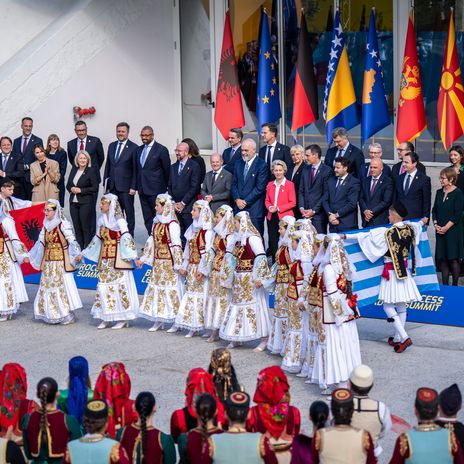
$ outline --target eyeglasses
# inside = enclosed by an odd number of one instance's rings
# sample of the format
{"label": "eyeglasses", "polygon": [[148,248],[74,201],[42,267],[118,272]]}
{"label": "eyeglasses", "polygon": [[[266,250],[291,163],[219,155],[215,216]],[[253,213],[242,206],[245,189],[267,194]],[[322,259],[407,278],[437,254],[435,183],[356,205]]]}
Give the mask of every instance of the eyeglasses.
{"label": "eyeglasses", "polygon": [[49,209],[45,208],[44,211],[46,213],[51,212],[56,210],[53,209]]}

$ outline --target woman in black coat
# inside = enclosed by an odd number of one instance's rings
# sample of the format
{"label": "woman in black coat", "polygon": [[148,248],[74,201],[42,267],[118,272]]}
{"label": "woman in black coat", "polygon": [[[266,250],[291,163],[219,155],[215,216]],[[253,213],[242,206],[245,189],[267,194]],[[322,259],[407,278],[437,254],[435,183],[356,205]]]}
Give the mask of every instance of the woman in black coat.
{"label": "woman in black coat", "polygon": [[295,190],[296,194],[297,204],[294,209],[295,219],[300,219],[302,216],[298,204],[298,196],[299,188],[302,172],[306,165],[304,161],[305,152],[303,146],[299,145],[295,145],[291,147],[290,152],[293,161],[293,165],[288,167],[286,178],[294,183]]}
{"label": "woman in black coat", "polygon": [[95,197],[98,191],[99,184],[98,179],[98,173],[91,166],[91,162],[90,155],[84,150],[80,150],[75,157],[75,164],[70,173],[66,187],[70,195],[70,212],[75,232],[76,239],[83,250],[91,241],[95,233],[96,216],[95,203]]}
{"label": "woman in black coat", "polygon": [[201,185],[203,184],[206,172],[206,166],[205,162],[201,156],[197,145],[193,139],[189,138],[182,139],[182,143],[186,143],[189,147],[189,154],[192,160],[198,163],[200,170],[200,183],[198,187],[198,191],[197,194],[200,194],[201,189]]}

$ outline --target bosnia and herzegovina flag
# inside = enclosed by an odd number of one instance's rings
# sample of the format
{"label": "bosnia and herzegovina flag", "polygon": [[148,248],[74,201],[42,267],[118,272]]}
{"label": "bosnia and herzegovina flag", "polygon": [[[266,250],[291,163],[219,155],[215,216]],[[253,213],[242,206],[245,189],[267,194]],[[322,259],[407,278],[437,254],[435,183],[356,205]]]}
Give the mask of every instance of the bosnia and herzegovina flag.
{"label": "bosnia and herzegovina flag", "polygon": [[388,110],[388,106],[386,97],[377,36],[375,24],[375,13],[373,8],[371,11],[368,35],[368,41],[366,47],[366,57],[363,86],[362,103],[362,122],[361,126],[362,138],[362,145],[370,137],[382,129],[390,124],[391,120]]}
{"label": "bosnia and herzegovina flag", "polygon": [[332,143],[332,130],[338,127],[343,127],[348,130],[360,123],[360,119],[358,109],[356,103],[356,98],[349,64],[347,51],[345,45],[343,30],[341,25],[339,12],[337,9],[334,21],[334,28],[332,34],[330,57],[327,73],[323,109],[323,115],[326,122],[326,134],[328,143]]}

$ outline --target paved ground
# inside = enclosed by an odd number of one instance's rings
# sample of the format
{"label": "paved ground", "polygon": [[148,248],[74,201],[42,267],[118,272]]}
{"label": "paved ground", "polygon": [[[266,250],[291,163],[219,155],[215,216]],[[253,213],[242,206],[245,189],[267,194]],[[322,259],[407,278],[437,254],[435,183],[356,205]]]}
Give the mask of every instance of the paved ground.
{"label": "paved ground", "polygon": [[[185,339],[181,334],[149,333],[150,322],[141,320],[135,321],[130,328],[118,331],[107,330],[97,331],[98,322],[90,318],[89,312],[93,301],[94,291],[81,291],[84,309],[78,311],[78,323],[68,326],[50,326],[33,320],[32,303],[24,304],[15,319],[10,322],[0,324],[2,362],[16,361],[24,365],[28,373],[29,397],[35,396],[35,384],[42,376],[50,375],[56,378],[61,386],[65,385],[67,374],[67,362],[70,357],[80,354],[89,360],[91,376],[93,383],[101,366],[108,361],[123,361],[132,379],[132,396],[143,390],[152,390],[157,397],[158,411],[155,420],[160,429],[168,431],[170,414],[174,408],[183,407],[183,395],[185,379],[189,369],[200,366],[207,367],[211,350],[223,343],[208,344],[201,338]],[[407,327],[414,341],[414,346],[401,355],[392,352],[385,342],[390,326],[384,321],[364,319],[358,323],[363,361],[374,369],[377,380],[372,395],[385,401],[393,413],[413,423],[413,398],[417,387],[427,385],[441,389],[456,381],[464,390],[464,377],[463,360],[464,340],[462,329],[408,323]],[[262,367],[279,363],[279,358],[265,353],[254,353],[247,346],[233,351],[233,360],[241,382],[249,392],[253,393],[257,374]],[[308,408],[312,401],[320,398],[317,387],[306,385],[302,379],[290,376],[292,402],[301,409],[303,418],[303,430],[309,433]],[[381,462],[385,462],[390,455],[396,435],[391,434],[384,442],[385,453]],[[31,301],[35,296],[37,286],[27,285]]]}

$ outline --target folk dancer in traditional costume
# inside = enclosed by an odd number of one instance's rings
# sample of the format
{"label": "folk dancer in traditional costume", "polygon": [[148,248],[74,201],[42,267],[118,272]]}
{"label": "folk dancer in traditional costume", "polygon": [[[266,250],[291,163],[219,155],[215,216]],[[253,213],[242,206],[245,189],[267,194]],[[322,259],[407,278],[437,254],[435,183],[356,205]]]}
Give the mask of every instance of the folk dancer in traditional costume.
{"label": "folk dancer in traditional costume", "polygon": [[76,268],[81,250],[75,238],[72,226],[64,216],[63,212],[58,200],[50,199],[45,205],[43,227],[38,240],[30,252],[31,265],[36,269],[41,269],[40,285],[34,303],[34,317],[51,324],[68,324],[74,322],[75,318],[74,311],[83,306],[77,289],[73,274]]}
{"label": "folk dancer in traditional costume", "polygon": [[288,322],[281,354],[283,358],[281,367],[284,371],[295,374],[300,372],[302,367],[303,355],[302,347],[304,346],[304,321],[303,317],[306,307],[306,301],[307,285],[310,274],[312,270],[312,245],[309,238],[309,233],[303,230],[299,230],[292,233],[290,237],[292,242],[290,253],[291,262],[289,272],[289,283],[287,289],[288,315]]}
{"label": "folk dancer in traditional costume", "polygon": [[438,425],[434,423],[438,413],[438,406],[439,402],[438,393],[433,389],[424,387],[417,390],[415,402],[415,413],[418,419],[418,425],[398,437],[390,463],[391,464],[419,463],[422,464],[449,463],[460,464],[464,463],[463,452],[454,432],[447,428],[442,428]]}
{"label": "folk dancer in traditional costume", "polygon": [[263,281],[269,278],[270,272],[268,268],[265,251],[261,236],[252,223],[248,212],[242,211],[235,216],[236,241],[233,250],[227,250],[226,258],[226,267],[222,269],[226,276],[225,285],[232,289],[232,299],[223,321],[219,334],[221,339],[231,341],[227,348],[233,348],[238,343],[255,340],[262,340],[254,351],[261,352],[265,350],[270,329],[270,323],[268,303],[268,293],[263,287]]}
{"label": "folk dancer in traditional costume", "polygon": [[[181,234],[172,199],[168,194],[159,194],[156,199],[156,215],[153,221],[152,232],[145,244],[142,256],[136,262],[138,269],[144,264],[152,266],[151,274],[138,315],[155,323],[148,331],[154,332],[163,327],[164,323],[174,323],[183,293],[183,284],[179,272],[182,262],[182,253]],[[178,330],[173,327],[173,331]]]}
{"label": "folk dancer in traditional costume", "polygon": [[226,311],[230,303],[231,297],[231,290],[223,286],[221,280],[221,272],[224,262],[224,258],[227,249],[233,248],[234,242],[234,224],[233,209],[227,205],[223,205],[216,210],[214,218],[215,225],[214,230],[215,233],[210,258],[209,287],[207,300],[205,306],[205,328],[211,330],[211,335],[206,341],[210,343],[219,340],[219,330]]}
{"label": "folk dancer in traditional costume", "polygon": [[190,338],[200,331],[204,328],[204,310],[208,294],[208,289],[209,279],[207,278],[211,249],[213,244],[212,217],[212,212],[209,206],[209,203],[204,200],[197,200],[192,207],[192,213],[193,223],[190,225],[185,234],[186,242],[184,253],[182,266],[179,272],[184,277],[186,277],[186,288],[174,324],[175,328],[190,330],[185,338]]}
{"label": "folk dancer in traditional costume", "polygon": [[275,263],[271,268],[272,279],[275,284],[274,291],[274,305],[271,325],[271,329],[268,341],[267,348],[272,354],[280,354],[282,348],[287,327],[287,290],[289,282],[289,272],[291,260],[289,251],[291,242],[290,235],[293,231],[293,227],[296,219],[292,216],[284,216],[279,222],[279,233],[280,237],[275,258]]}
{"label": "folk dancer in traditional costume", "polygon": [[[388,228],[382,227],[373,229],[367,232],[361,232],[354,234],[342,235],[348,240],[357,240],[363,253],[370,262],[374,262],[383,257],[384,263],[378,298],[383,301],[383,306],[389,322],[393,322],[395,330],[394,336],[388,338],[388,344],[393,347],[395,352],[401,353],[413,344],[405,329],[407,315],[406,304],[421,300],[421,295],[413,278],[416,268],[415,249],[424,225],[422,221],[404,224],[403,219],[407,214],[407,209],[400,201],[396,201],[389,209],[389,220],[393,227]],[[408,268],[408,261],[411,255],[412,267],[410,272]]]}
{"label": "folk dancer in traditional costume", "polygon": [[6,200],[2,200],[0,208],[0,322],[3,322],[11,318],[18,310],[20,303],[27,302],[28,298],[20,265],[22,262],[29,263],[29,256],[26,247],[20,240],[16,232],[14,220],[4,211],[3,206]]}
{"label": "folk dancer in traditional costume", "polygon": [[356,321],[359,316],[356,303],[356,295],[352,294],[352,271],[340,238],[337,234],[328,234],[314,262],[315,268],[317,265],[317,279],[314,274],[310,278],[310,300],[308,304],[318,306],[322,309],[323,336],[318,341],[310,383],[318,383],[324,394],[330,394],[329,386],[346,387],[350,375],[354,368],[361,364],[361,356]]}
{"label": "folk dancer in traditional costume", "polygon": [[451,430],[455,433],[456,437],[460,444],[461,447],[464,451],[464,424],[457,419],[458,414],[462,407],[462,396],[458,385],[455,383],[441,391],[439,395],[439,413],[435,422],[435,423],[444,428]]}
{"label": "folk dancer in traditional costume", "polygon": [[136,286],[132,271],[133,267],[132,260],[137,257],[134,240],[128,231],[127,223],[124,217],[116,195],[106,194],[102,197],[100,205],[101,215],[97,223],[97,232],[89,245],[81,254],[87,258],[98,263],[97,267],[99,274],[95,301],[91,311],[94,318],[103,320],[97,328],[102,329],[108,328],[111,322],[117,322],[111,329],[120,329],[128,326],[128,321],[136,318],[139,304]]}
{"label": "folk dancer in traditional costume", "polygon": [[2,200],[2,209],[5,213],[9,213],[11,210],[24,208],[32,206],[33,202],[28,200],[24,200],[13,196],[14,192],[15,184],[13,181],[8,178],[4,178],[2,184],[0,188],[0,200]]}

